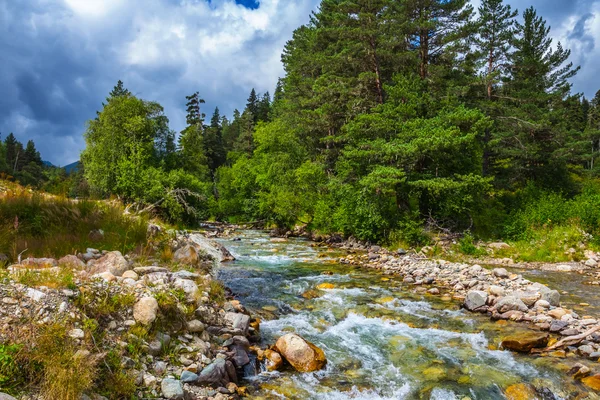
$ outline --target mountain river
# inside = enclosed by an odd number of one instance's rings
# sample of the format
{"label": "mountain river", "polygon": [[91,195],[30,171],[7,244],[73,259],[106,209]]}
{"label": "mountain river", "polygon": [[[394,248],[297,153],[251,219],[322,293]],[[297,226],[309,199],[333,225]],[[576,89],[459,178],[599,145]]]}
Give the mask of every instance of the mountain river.
{"label": "mountain river", "polygon": [[[528,329],[526,325],[504,321],[494,322],[487,317],[462,310],[457,302],[441,300],[440,296],[415,293],[414,289],[393,278],[373,271],[336,263],[342,252],[335,250],[311,246],[311,242],[300,239],[273,242],[266,233],[257,231],[241,231],[236,239],[219,239],[238,260],[223,265],[219,272],[220,277],[242,303],[262,320],[260,327],[263,343],[272,344],[280,336],[288,332],[296,332],[323,349],[328,360],[327,366],[323,371],[302,374],[291,370],[259,374],[246,383],[257,388],[251,398],[258,399],[308,399],[331,400],[354,399],[424,399],[447,400],[506,399],[507,388],[524,382],[538,389],[537,399],[599,398],[566,374],[571,365],[565,359],[521,355],[497,349],[502,336]],[[322,283],[332,284],[325,290],[315,289]]]}

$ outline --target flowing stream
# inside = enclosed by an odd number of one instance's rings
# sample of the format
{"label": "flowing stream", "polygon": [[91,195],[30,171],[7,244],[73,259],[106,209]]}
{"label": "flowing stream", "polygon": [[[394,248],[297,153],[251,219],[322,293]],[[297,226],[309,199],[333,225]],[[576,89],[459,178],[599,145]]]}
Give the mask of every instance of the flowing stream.
{"label": "flowing stream", "polygon": [[[222,265],[220,277],[242,303],[262,318],[261,333],[264,342],[270,344],[287,332],[296,332],[323,349],[329,361],[325,370],[302,374],[290,370],[270,373],[263,372],[248,383],[258,387],[253,395],[255,399],[439,399],[505,399],[505,390],[512,384],[527,383],[543,389],[541,393],[554,393],[541,398],[569,398],[568,393],[585,390],[566,375],[566,361],[555,358],[523,356],[497,349],[502,335],[528,329],[522,325],[504,321],[494,323],[486,317],[461,310],[458,303],[440,300],[440,296],[416,294],[413,287],[404,286],[399,279],[389,278],[377,272],[335,263],[340,252],[312,247],[310,242],[295,238],[285,242],[272,242],[264,232],[246,231],[239,233],[239,239],[220,239],[238,260]],[[333,285],[332,289],[320,290],[315,288],[324,282]]]}

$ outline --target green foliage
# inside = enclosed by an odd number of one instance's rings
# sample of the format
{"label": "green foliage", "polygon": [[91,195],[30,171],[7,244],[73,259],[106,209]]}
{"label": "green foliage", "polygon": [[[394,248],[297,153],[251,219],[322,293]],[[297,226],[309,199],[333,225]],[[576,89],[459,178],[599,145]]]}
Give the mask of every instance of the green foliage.
{"label": "green foliage", "polygon": [[14,344],[0,344],[0,391],[9,393],[10,394],[15,394],[18,389],[23,387],[24,381],[24,377],[18,363],[18,352],[21,350],[22,346]]}

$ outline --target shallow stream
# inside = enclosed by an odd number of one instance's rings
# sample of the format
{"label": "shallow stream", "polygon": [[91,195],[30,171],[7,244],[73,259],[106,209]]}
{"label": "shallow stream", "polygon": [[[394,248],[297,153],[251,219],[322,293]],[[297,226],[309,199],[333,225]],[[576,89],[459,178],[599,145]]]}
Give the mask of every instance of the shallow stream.
{"label": "shallow stream", "polygon": [[[286,332],[295,331],[324,350],[328,360],[327,369],[314,373],[301,374],[293,371],[262,373],[250,383],[260,388],[254,394],[254,399],[322,399],[326,400],[351,399],[473,399],[506,399],[505,392],[510,385],[528,383],[558,398],[570,398],[575,393],[585,392],[584,388],[566,375],[568,361],[556,358],[524,356],[497,349],[503,335],[528,329],[521,324],[491,321],[485,316],[473,314],[460,309],[459,303],[441,300],[440,296],[414,293],[414,287],[404,286],[399,279],[391,278],[374,271],[338,264],[335,260],[341,255],[333,250],[312,247],[310,242],[295,238],[285,242],[273,242],[264,232],[244,231],[239,234],[239,240],[225,239],[220,241],[237,257],[236,261],[224,264],[220,271],[220,277],[242,303],[262,318],[261,332],[264,343],[274,343],[277,338]],[[324,283],[333,285],[332,289],[318,290],[317,286]]]}

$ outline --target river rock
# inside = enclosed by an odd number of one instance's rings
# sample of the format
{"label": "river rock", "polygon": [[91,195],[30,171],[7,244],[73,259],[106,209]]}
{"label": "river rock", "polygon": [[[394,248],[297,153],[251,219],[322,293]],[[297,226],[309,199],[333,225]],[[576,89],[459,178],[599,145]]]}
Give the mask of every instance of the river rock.
{"label": "river rock", "polygon": [[506,244],[508,243],[500,242],[494,242],[488,244],[487,247],[494,250],[497,250],[510,248],[510,245]]}
{"label": "river rock", "polygon": [[[202,370],[199,375],[196,383],[202,385],[209,385],[215,387],[226,387],[231,381],[230,372],[228,372],[227,360],[221,358],[217,358],[209,365]],[[233,368],[233,364],[229,363]],[[235,374],[235,367],[234,369],[233,369]]]}
{"label": "river rock", "polygon": [[598,266],[598,262],[596,260],[589,258],[591,259],[586,260],[585,262],[585,266],[593,268]]}
{"label": "river rock", "polygon": [[157,300],[153,297],[144,297],[137,302],[134,306],[133,312],[134,318],[136,321],[144,325],[150,325],[156,319],[158,310],[159,308]]}
{"label": "river rock", "polygon": [[494,276],[495,276],[499,278],[507,278],[510,276],[508,272],[505,268],[495,268],[492,272]]}
{"label": "river rock", "polygon": [[595,374],[597,375],[590,376],[582,379],[581,381],[587,386],[595,390],[600,391],[600,374]]}
{"label": "river rock", "polygon": [[488,295],[486,292],[473,290],[467,293],[464,303],[464,307],[469,310],[473,311],[481,307],[485,306],[487,301]]}
{"label": "river rock", "polygon": [[293,333],[288,333],[278,339],[274,347],[274,349],[294,367],[298,372],[310,372],[322,369],[326,363],[326,358],[324,352],[319,348],[313,344],[307,341],[298,335]]}
{"label": "river rock", "polygon": [[90,275],[103,274],[101,273],[109,272],[115,276],[120,276],[130,268],[127,261],[119,251],[113,251],[108,253],[97,260],[91,260],[89,263],[89,271]]}
{"label": "river rock", "polygon": [[543,348],[547,346],[549,338],[549,335],[544,333],[529,332],[512,335],[507,337],[502,341],[501,346],[505,349],[511,350],[519,352],[530,352],[534,348]]}
{"label": "river rock", "polygon": [[558,319],[560,320],[563,316],[567,314],[567,311],[562,308],[558,308],[548,311],[548,315],[556,319]]}
{"label": "river rock", "polygon": [[555,320],[551,323],[550,328],[550,332],[559,332],[566,328],[568,326],[568,322],[564,321]]}
{"label": "river rock", "polygon": [[17,400],[17,399],[5,393],[0,393],[0,400]]}
{"label": "river rock", "polygon": [[225,321],[229,323],[234,329],[238,329],[245,333],[248,331],[250,321],[250,317],[248,315],[239,313],[227,312],[225,315]]}
{"label": "river rock", "polygon": [[129,271],[124,272],[122,276],[125,279],[130,279],[134,281],[137,281],[139,278],[138,274],[132,270],[127,270]]}
{"label": "river rock", "polygon": [[515,297],[521,300],[527,307],[531,307],[532,306],[539,300],[541,296],[539,292],[527,291],[516,291],[511,294],[511,296]]}
{"label": "river rock", "polygon": [[184,400],[184,393],[182,385],[180,381],[170,378],[164,378],[161,383],[161,388],[162,396],[167,399],[172,400]]}
{"label": "river rock", "polygon": [[578,346],[578,350],[579,354],[585,357],[589,357],[591,354],[595,352],[595,348],[590,345],[583,345],[579,347]]}
{"label": "river rock", "polygon": [[280,354],[270,349],[266,349],[264,353],[266,367],[268,372],[269,371],[275,371],[281,368],[283,364],[283,360]]}
{"label": "river rock", "polygon": [[495,306],[499,313],[503,313],[514,310],[524,312],[528,312],[528,307],[519,299],[515,297],[511,296],[506,297],[502,298],[497,302]]}
{"label": "river rock", "polygon": [[506,389],[505,394],[507,400],[535,400],[538,398],[536,394],[534,389],[529,385],[522,383],[511,385]]}
{"label": "river rock", "polygon": [[490,294],[491,295],[499,297],[503,297],[505,294],[505,290],[503,287],[495,285],[492,285],[488,290]]}

